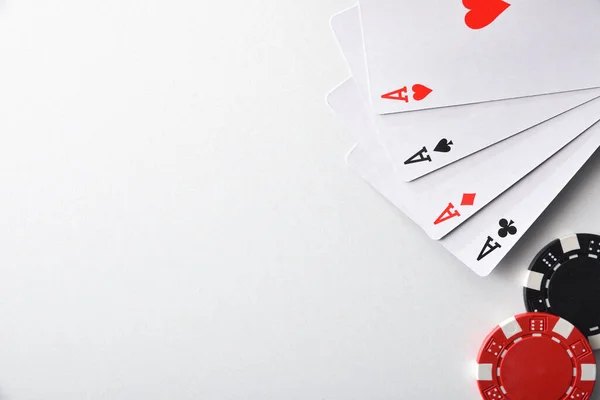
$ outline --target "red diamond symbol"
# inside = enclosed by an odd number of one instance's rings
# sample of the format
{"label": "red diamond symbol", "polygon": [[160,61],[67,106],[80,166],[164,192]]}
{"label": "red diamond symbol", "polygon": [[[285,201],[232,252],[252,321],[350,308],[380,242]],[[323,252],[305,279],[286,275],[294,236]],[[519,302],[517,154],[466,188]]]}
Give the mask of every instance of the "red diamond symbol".
{"label": "red diamond symbol", "polygon": [[475,193],[464,193],[462,199],[461,205],[464,206],[471,206],[474,204],[476,195]]}

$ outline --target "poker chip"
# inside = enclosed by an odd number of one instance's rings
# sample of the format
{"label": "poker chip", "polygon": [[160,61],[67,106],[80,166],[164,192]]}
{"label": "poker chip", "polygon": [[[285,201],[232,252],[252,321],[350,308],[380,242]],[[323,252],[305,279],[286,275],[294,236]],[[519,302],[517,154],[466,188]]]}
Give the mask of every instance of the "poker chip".
{"label": "poker chip", "polygon": [[518,315],[503,322],[490,333],[482,345],[477,360],[477,375],[478,387],[484,400],[561,400],[572,399],[587,400],[593,391],[596,377],[596,367],[594,354],[585,336],[569,322],[555,315],[537,312]]}
{"label": "poker chip", "polygon": [[577,234],[555,240],[543,249],[535,258],[529,268],[524,288],[524,299],[527,311],[532,312],[545,312],[559,316],[571,322],[582,332],[587,336],[591,346],[595,350],[600,349],[600,236],[589,234]]}

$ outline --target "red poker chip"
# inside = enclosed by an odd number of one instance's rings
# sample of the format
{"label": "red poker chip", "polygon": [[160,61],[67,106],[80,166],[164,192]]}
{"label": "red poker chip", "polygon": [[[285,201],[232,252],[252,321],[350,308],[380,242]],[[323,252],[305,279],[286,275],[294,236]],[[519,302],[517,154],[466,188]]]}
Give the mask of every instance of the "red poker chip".
{"label": "red poker chip", "polygon": [[481,347],[477,360],[477,381],[483,400],[588,400],[594,388],[596,376],[596,363],[594,354],[585,336],[570,323],[560,317],[544,313],[525,313],[511,318],[503,322],[490,333]]}

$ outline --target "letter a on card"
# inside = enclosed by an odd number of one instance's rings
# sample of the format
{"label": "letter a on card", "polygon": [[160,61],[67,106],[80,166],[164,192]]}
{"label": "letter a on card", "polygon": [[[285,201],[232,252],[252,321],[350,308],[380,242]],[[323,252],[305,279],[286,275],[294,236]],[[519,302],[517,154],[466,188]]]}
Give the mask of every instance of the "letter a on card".
{"label": "letter a on card", "polygon": [[451,202],[449,204],[441,215],[435,220],[434,225],[438,225],[455,217],[457,217],[461,215],[458,210],[454,210],[454,206]]}
{"label": "letter a on card", "polygon": [[487,240],[480,253],[476,261],[480,261],[486,257],[497,249],[503,247],[498,243],[494,242],[494,240],[492,237],[488,236]]}
{"label": "letter a on card", "polygon": [[421,150],[404,162],[405,165],[413,164],[427,161],[430,162],[432,161],[431,157],[428,155],[428,151],[426,147],[423,147]]}

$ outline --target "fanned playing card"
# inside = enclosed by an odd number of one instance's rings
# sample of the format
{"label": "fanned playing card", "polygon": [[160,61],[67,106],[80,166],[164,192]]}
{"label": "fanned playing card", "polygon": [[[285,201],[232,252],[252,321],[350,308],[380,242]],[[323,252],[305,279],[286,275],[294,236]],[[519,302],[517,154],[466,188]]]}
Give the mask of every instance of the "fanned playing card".
{"label": "fanned playing card", "polygon": [[[387,150],[399,176],[405,180],[412,180],[427,174],[528,129],[586,102],[600,96],[600,89],[587,90],[475,104],[455,107],[379,116],[373,116],[381,142]],[[366,99],[368,95],[368,76],[358,7],[353,7],[333,17],[331,23],[334,33],[355,80]]]}
{"label": "fanned playing card", "polygon": [[443,107],[600,87],[600,30],[597,25],[600,14],[600,2],[596,0],[579,0],[575,1],[551,0],[360,0],[361,17],[367,58],[371,101],[374,111],[381,114]]}
{"label": "fanned playing card", "polygon": [[[461,160],[437,172],[407,184],[406,195],[403,201],[404,211],[433,239],[441,239],[466,221],[580,135],[597,122],[600,118],[600,99],[596,99],[494,146],[483,150],[466,159]],[[347,126],[367,125],[370,132],[377,132],[371,112],[363,100],[357,87],[353,80],[348,80],[329,95],[329,104],[345,122]]]}
{"label": "fanned playing card", "polygon": [[[444,247],[479,275],[486,276],[494,269],[600,145],[600,125],[595,124],[518,182],[455,230],[439,241]],[[384,151],[378,142],[376,129],[371,117],[352,81],[348,81],[330,95],[329,102],[337,116],[358,137],[358,144],[348,157],[348,164],[368,183],[402,211],[412,218],[410,199],[415,195],[413,190],[414,183],[405,182],[398,177]]]}

